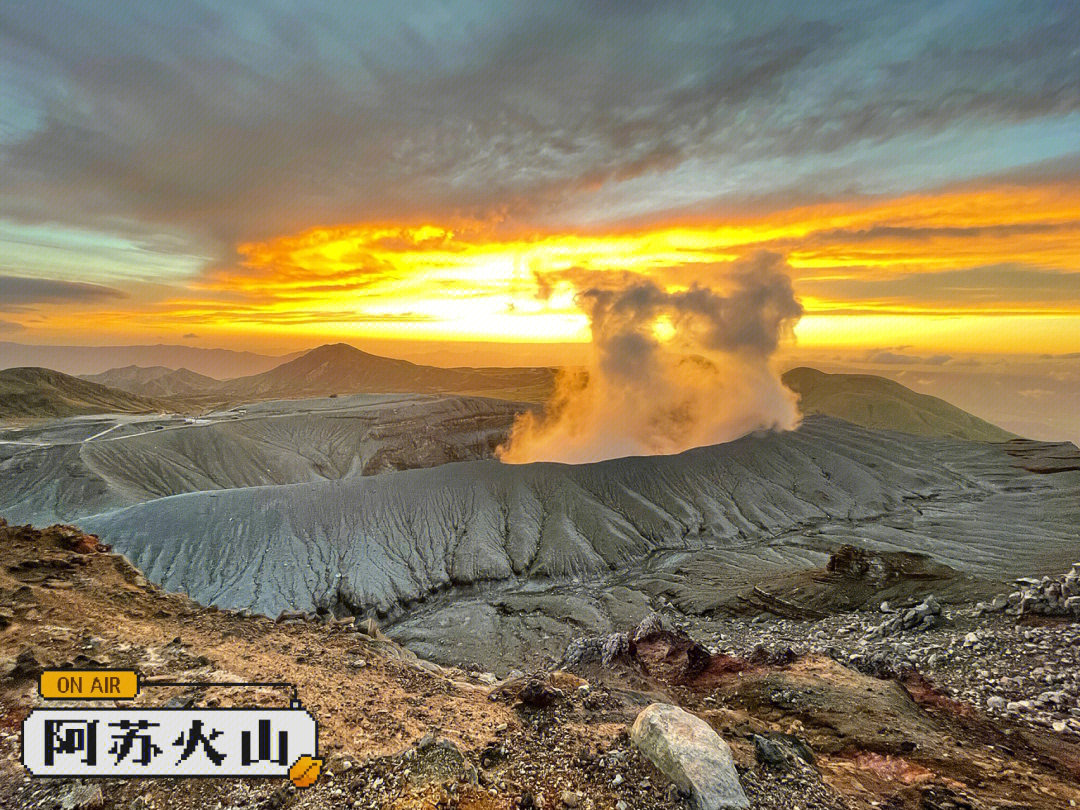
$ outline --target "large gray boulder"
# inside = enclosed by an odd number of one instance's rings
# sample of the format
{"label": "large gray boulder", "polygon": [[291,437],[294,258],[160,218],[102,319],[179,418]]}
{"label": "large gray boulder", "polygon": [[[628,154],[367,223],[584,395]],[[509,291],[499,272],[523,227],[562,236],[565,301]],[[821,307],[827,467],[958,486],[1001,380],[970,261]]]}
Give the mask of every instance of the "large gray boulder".
{"label": "large gray boulder", "polygon": [[631,738],[642,753],[681,790],[690,795],[697,810],[723,810],[729,808],[749,808],[749,802],[741,786],[729,747],[708,724],[696,716],[670,704],[654,703],[645,708],[637,717],[631,729]]}

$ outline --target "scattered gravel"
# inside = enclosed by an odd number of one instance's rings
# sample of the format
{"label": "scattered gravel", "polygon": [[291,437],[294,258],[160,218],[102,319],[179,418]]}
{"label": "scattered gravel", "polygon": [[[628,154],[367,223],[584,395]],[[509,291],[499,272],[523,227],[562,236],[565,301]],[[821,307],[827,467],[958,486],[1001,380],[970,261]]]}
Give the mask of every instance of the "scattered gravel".
{"label": "scattered gravel", "polygon": [[771,618],[767,624],[755,624],[736,619],[710,622],[711,634],[691,629],[714,651],[773,660],[810,653],[824,654],[861,671],[887,678],[914,669],[932,681],[946,695],[978,707],[994,715],[1061,733],[1080,736],[1080,623],[1059,619],[988,612],[978,607],[942,608],[933,627],[904,629],[881,635],[881,612],[859,611],[811,621]]}

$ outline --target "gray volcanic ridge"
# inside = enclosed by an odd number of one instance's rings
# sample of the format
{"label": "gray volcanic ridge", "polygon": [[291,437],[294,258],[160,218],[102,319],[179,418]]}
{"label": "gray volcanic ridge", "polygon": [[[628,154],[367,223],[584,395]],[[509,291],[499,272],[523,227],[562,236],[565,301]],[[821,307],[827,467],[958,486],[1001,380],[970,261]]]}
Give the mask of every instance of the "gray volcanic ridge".
{"label": "gray volcanic ridge", "polygon": [[[917,568],[915,579],[944,597],[994,593],[1011,577],[1057,572],[1074,560],[1080,512],[1080,456],[1075,447],[1023,441],[984,443],[871,430],[826,416],[811,416],[794,432],[761,434],[676,455],[629,458],[583,465],[545,463],[506,465],[491,458],[517,412],[529,406],[490,399],[450,396],[370,395],[265,403],[193,418],[169,417],[84,418],[0,433],[0,513],[17,522],[76,522],[125,553],[154,581],[207,603],[275,615],[288,611],[379,616],[393,636],[435,661],[477,661],[493,667],[561,653],[568,638],[627,625],[657,607],[707,624],[711,617],[758,611],[794,615],[837,607],[823,602],[829,556],[847,544]],[[909,592],[912,582],[885,578],[871,586],[842,588],[853,609]]]}
{"label": "gray volcanic ridge", "polygon": [[358,395],[282,402],[264,402],[194,417],[171,415],[130,416],[106,415],[61,420],[0,430],[0,513],[10,520],[40,523],[72,521],[86,515],[182,493],[306,483],[489,457],[504,439],[516,413],[532,406],[491,399],[408,395]]}

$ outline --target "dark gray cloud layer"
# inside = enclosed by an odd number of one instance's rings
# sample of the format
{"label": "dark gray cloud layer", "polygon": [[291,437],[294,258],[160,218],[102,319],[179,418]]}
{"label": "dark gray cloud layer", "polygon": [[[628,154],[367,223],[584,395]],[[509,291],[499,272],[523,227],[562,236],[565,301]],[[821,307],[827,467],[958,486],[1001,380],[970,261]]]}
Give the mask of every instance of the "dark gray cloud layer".
{"label": "dark gray cloud layer", "polygon": [[109,287],[95,284],[48,279],[31,278],[8,275],[0,275],[0,311],[23,311],[32,306],[44,304],[87,303],[126,297],[123,292]]}
{"label": "dark gray cloud layer", "polygon": [[[650,179],[649,205],[661,208],[729,194],[807,193],[798,178],[836,176],[813,193],[842,193],[861,181],[846,171],[848,152],[899,139],[1066,115],[1080,110],[1080,16],[1068,2],[734,4],[694,3],[335,3],[242,5],[213,3],[5,3],[0,9],[0,81],[6,89],[0,123],[0,217],[150,233],[171,229],[218,248],[327,222],[457,215],[533,220],[603,214],[615,200],[634,211],[641,177]],[[783,173],[760,165],[780,160]]]}

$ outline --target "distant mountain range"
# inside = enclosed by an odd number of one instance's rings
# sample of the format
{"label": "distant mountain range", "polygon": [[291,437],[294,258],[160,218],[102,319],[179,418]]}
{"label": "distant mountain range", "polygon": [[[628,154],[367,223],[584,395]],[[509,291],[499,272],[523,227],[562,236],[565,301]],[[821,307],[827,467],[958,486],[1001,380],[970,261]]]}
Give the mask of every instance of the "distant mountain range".
{"label": "distant mountain range", "polygon": [[219,389],[223,383],[219,380],[193,372],[185,368],[173,369],[162,366],[145,367],[132,365],[113,369],[94,375],[84,375],[82,379],[125,391],[151,397],[188,397],[209,394]]}
{"label": "distant mountain range", "polygon": [[63,417],[84,414],[117,413],[144,413],[176,408],[174,404],[148,398],[43,368],[10,368],[0,372],[0,417]]}
{"label": "distant mountain range", "polygon": [[[12,369],[0,375],[0,416],[62,416],[98,412],[141,412],[239,404],[274,399],[291,399],[375,393],[462,394],[536,403],[546,401],[552,390],[555,370],[544,367],[500,368],[442,368],[374,355],[343,343],[324,345],[262,372],[223,381],[185,368],[129,365],[78,379],[43,367]],[[935,397],[920,394],[886,378],[861,374],[829,374],[802,366],[784,373],[782,382],[799,395],[802,413],[832,416],[867,428],[978,441],[1006,441],[1016,436]]]}
{"label": "distant mountain range", "polygon": [[166,344],[122,346],[61,346],[33,345],[0,341],[0,369],[14,367],[44,367],[72,375],[95,375],[114,368],[132,365],[144,367],[160,366],[172,369],[184,368],[221,380],[249,374],[260,373],[300,356],[302,352],[276,356],[244,351],[240,352],[224,349],[207,349],[191,346]]}
{"label": "distant mountain range", "polygon": [[176,397],[203,403],[234,403],[273,399],[291,399],[364,393],[448,393],[480,395],[504,399],[537,402],[544,401],[552,390],[555,370],[548,368],[443,368],[373,355],[346,344],[340,343],[319,347],[262,373],[222,381],[181,368],[126,366],[83,377],[88,380],[143,396],[156,397]]}
{"label": "distant mountain range", "polygon": [[861,374],[828,374],[808,367],[799,367],[786,372],[782,378],[785,385],[800,396],[800,410],[804,415],[817,414],[831,416],[871,429],[896,431],[923,436],[949,437],[976,441],[999,442],[1017,438],[1015,435],[935,397],[918,393],[894,381],[883,377]]}

